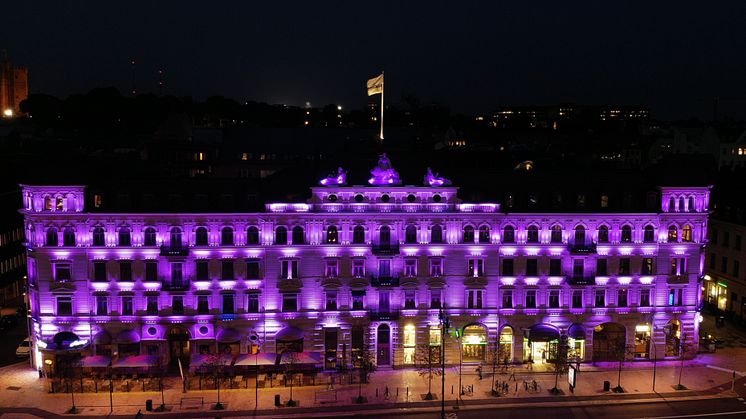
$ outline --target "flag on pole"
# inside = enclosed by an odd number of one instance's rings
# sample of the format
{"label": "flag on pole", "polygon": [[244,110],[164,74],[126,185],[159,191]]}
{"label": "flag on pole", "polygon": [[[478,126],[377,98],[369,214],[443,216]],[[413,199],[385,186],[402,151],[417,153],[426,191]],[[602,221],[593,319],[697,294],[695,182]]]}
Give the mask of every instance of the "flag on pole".
{"label": "flag on pole", "polygon": [[383,93],[384,74],[380,74],[380,75],[370,79],[367,82],[367,92],[368,96],[370,96]]}

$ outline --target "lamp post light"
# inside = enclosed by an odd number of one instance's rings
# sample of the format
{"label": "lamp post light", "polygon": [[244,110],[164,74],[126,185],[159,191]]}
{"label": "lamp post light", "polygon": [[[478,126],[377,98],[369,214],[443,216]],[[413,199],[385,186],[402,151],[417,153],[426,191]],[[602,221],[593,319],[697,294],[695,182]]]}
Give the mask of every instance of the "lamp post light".
{"label": "lamp post light", "polygon": [[450,327],[450,320],[444,311],[445,305],[444,303],[442,307],[439,311],[439,318],[441,326],[441,367],[442,371],[441,378],[441,390],[442,394],[441,403],[441,419],[445,419],[445,350],[445,338],[447,329]]}

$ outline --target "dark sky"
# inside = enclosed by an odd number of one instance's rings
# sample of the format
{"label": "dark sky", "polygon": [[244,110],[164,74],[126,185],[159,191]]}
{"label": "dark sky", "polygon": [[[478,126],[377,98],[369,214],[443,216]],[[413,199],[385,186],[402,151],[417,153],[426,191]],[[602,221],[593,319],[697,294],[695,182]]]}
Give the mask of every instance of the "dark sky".
{"label": "dark sky", "polygon": [[130,57],[137,59],[136,76],[138,91],[156,91],[156,69],[165,68],[168,93],[202,98],[217,94],[235,98],[301,105],[308,100],[316,107],[330,102],[358,108],[365,102],[364,80],[386,70],[386,97],[396,102],[405,94],[412,94],[424,101],[434,100],[448,104],[454,110],[472,113],[488,112],[501,105],[558,103],[565,100],[581,103],[636,103],[650,106],[657,117],[710,116],[713,96],[721,97],[721,112],[746,118],[746,1],[701,2],[697,1],[662,2],[649,0],[609,2],[541,1],[490,2],[452,1],[356,1],[240,2],[231,6],[218,2],[13,1],[3,5],[0,44],[17,64],[30,67],[31,90],[62,96],[112,84],[125,93],[131,89]]}

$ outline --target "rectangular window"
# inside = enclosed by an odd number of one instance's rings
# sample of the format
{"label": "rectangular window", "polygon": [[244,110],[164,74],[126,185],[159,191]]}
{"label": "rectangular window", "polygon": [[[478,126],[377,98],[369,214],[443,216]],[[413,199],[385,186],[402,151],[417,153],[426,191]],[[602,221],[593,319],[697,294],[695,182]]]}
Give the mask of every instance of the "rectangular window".
{"label": "rectangular window", "polygon": [[171,265],[171,282],[173,286],[181,286],[183,283],[182,262],[172,262]]}
{"label": "rectangular window", "polygon": [[121,314],[124,315],[133,315],[133,297],[131,296],[122,296],[121,299]]}
{"label": "rectangular window", "polygon": [[259,311],[259,301],[260,293],[256,292],[249,292],[248,296],[247,311],[247,312],[252,313],[258,313]]}
{"label": "rectangular window", "polygon": [[325,261],[325,276],[328,278],[337,278],[338,276],[338,268],[339,264],[337,259],[329,259]]}
{"label": "rectangular window", "polygon": [[404,291],[404,308],[407,309],[415,309],[416,307],[416,294],[415,290],[409,289],[408,289]]}
{"label": "rectangular window", "polygon": [[643,275],[652,275],[653,273],[653,258],[643,258],[642,262],[641,273]]}
{"label": "rectangular window", "polygon": [[628,290],[625,288],[621,288],[617,290],[617,307],[627,307],[628,301]]}
{"label": "rectangular window", "polygon": [[357,258],[352,260],[352,273],[353,277],[357,278],[361,278],[365,276],[365,260],[363,259]]}
{"label": "rectangular window", "polygon": [[378,261],[379,273],[378,271],[379,276],[384,277],[390,277],[391,275],[391,260],[389,259],[380,259]]}
{"label": "rectangular window", "polygon": [[195,279],[198,281],[209,281],[209,262],[206,260],[196,260],[195,263]]}
{"label": "rectangular window", "polygon": [[222,314],[235,314],[235,298],[234,294],[222,294]]}
{"label": "rectangular window", "polygon": [[619,275],[630,275],[630,258],[620,258],[619,261]]}
{"label": "rectangular window", "polygon": [[337,292],[335,291],[328,291],[325,293],[326,301],[326,310],[337,310]]}
{"label": "rectangular window", "polygon": [[72,271],[70,263],[54,263],[55,282],[68,282],[72,280]]}
{"label": "rectangular window", "polygon": [[146,301],[146,311],[147,315],[158,315],[159,308],[158,305],[158,296],[154,296],[150,295],[152,296],[147,296]]}
{"label": "rectangular window", "polygon": [[260,279],[260,260],[246,260],[246,279]]}
{"label": "rectangular window", "polygon": [[734,250],[741,250],[741,235],[736,234],[734,240]]}
{"label": "rectangular window", "polygon": [[572,307],[575,308],[582,308],[583,306],[583,290],[581,290],[575,289],[577,290],[573,290],[572,297]]}
{"label": "rectangular window", "polygon": [[132,266],[130,261],[120,261],[119,265],[120,271],[120,281],[125,282],[131,282],[132,280]]}
{"label": "rectangular window", "polygon": [[668,301],[669,305],[674,306],[682,306],[683,304],[683,298],[684,290],[683,288],[675,289],[671,288],[670,290],[669,288],[669,296]]}
{"label": "rectangular window", "polygon": [[417,275],[417,260],[413,258],[407,258],[409,259],[405,259],[404,272],[404,276],[409,277],[416,277]]}
{"label": "rectangular window", "polygon": [[718,242],[718,233],[717,229],[713,228],[710,231],[710,240],[712,244],[717,244]]}
{"label": "rectangular window", "polygon": [[729,239],[730,235],[728,231],[724,231],[723,234],[722,246],[727,247],[729,246]]}
{"label": "rectangular window", "polygon": [[208,315],[209,313],[209,296],[207,295],[198,295],[197,298],[197,314],[200,315]]}
{"label": "rectangular window", "polygon": [[107,282],[108,280],[107,276],[106,261],[94,261],[93,264],[94,281],[99,282]]}
{"label": "rectangular window", "polygon": [[355,310],[363,310],[364,308],[364,303],[365,291],[363,290],[353,290],[352,293],[352,309]]}
{"label": "rectangular window", "polygon": [[479,277],[483,276],[484,272],[484,259],[468,259],[468,270],[467,275],[473,277]]}
{"label": "rectangular window", "polygon": [[709,268],[711,269],[715,269],[716,267],[716,254],[712,253],[709,256]]}
{"label": "rectangular window", "polygon": [[509,289],[507,289],[502,291],[502,308],[512,309],[513,307],[513,291]]}
{"label": "rectangular window", "polygon": [[145,261],[145,281],[158,281],[158,261]]}
{"label": "rectangular window", "polygon": [[559,276],[562,274],[561,269],[561,259],[557,258],[554,258],[550,259],[550,264],[549,275],[552,276]]}
{"label": "rectangular window", "polygon": [[443,265],[442,258],[431,258],[430,261],[430,276],[433,277],[439,277],[442,275],[443,269]]}
{"label": "rectangular window", "polygon": [[282,260],[281,267],[281,279],[298,279],[298,260]]}
{"label": "rectangular window", "polygon": [[552,308],[559,308],[560,306],[560,291],[558,290],[550,290],[549,295],[549,307]]}
{"label": "rectangular window", "polygon": [[298,307],[297,302],[297,294],[283,294],[282,301],[282,312],[293,312],[297,311]]}
{"label": "rectangular window", "polygon": [[726,256],[722,256],[721,261],[721,272],[726,273],[727,273],[727,265],[728,263],[727,258]]}
{"label": "rectangular window", "polygon": [[600,276],[604,276],[608,275],[607,264],[607,259],[605,258],[598,258],[596,262],[596,275]]}
{"label": "rectangular window", "polygon": [[440,327],[441,326],[430,326],[429,333],[429,342],[430,346],[440,346],[442,341],[442,331]]}
{"label": "rectangular window", "polygon": [[100,316],[104,316],[108,315],[108,297],[106,296],[96,296],[96,315]]}
{"label": "rectangular window", "polygon": [[57,299],[57,315],[72,315],[73,310],[72,305],[72,297],[68,296],[58,296]]}
{"label": "rectangular window", "polygon": [[526,260],[526,270],[525,275],[528,276],[534,276],[538,275],[538,260],[535,258],[530,258]]}
{"label": "rectangular window", "polygon": [[735,260],[733,262],[733,271],[732,276],[738,278],[740,271],[740,265],[739,261]]}
{"label": "rectangular window", "polygon": [[221,260],[221,280],[234,280],[234,260]]}
{"label": "rectangular window", "polygon": [[478,309],[482,308],[483,290],[467,290],[467,308],[472,309]]}
{"label": "rectangular window", "polygon": [[650,289],[641,289],[640,292],[640,301],[639,305],[642,307],[649,307],[650,305]]}
{"label": "rectangular window", "polygon": [[526,291],[525,300],[525,307],[528,308],[536,308],[536,290],[528,290]]}
{"label": "rectangular window", "polygon": [[603,289],[596,289],[595,292],[595,299],[594,304],[595,302],[595,307],[605,307],[605,290]]}
{"label": "rectangular window", "polygon": [[584,259],[573,259],[573,277],[576,278],[583,278],[584,276],[585,267],[585,263]]}
{"label": "rectangular window", "polygon": [[172,313],[175,315],[183,315],[184,313],[184,303],[183,296],[172,296]]}
{"label": "rectangular window", "polygon": [[430,308],[433,309],[440,309],[441,307],[441,290],[437,289],[439,290],[431,290],[430,293]]}
{"label": "rectangular window", "polygon": [[514,276],[514,260],[512,259],[503,259],[502,262],[502,275],[505,276]]}

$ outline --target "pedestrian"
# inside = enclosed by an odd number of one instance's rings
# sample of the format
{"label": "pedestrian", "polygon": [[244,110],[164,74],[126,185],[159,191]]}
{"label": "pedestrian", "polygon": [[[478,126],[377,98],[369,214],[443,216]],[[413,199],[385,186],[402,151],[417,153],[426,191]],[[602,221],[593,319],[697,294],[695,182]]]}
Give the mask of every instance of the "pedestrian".
{"label": "pedestrian", "polygon": [[481,366],[478,366],[476,369],[477,374],[478,372],[479,380],[481,380],[483,379]]}
{"label": "pedestrian", "polygon": [[142,414],[141,409],[139,409],[135,416],[136,419],[140,419],[143,418],[144,415]]}

